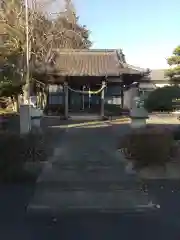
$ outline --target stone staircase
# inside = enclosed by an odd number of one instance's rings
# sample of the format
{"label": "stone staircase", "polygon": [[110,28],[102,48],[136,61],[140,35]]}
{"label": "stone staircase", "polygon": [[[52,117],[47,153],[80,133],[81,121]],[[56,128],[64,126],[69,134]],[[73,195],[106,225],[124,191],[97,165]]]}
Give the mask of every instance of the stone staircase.
{"label": "stone staircase", "polygon": [[155,207],[153,199],[150,198],[147,193],[142,191],[142,183],[135,178],[135,176],[128,176],[122,168],[122,162],[110,159],[112,161],[102,163],[97,161],[84,161],[80,160],[72,161],[55,161],[48,164],[38,180],[35,193],[28,207],[28,211],[31,213],[43,212],[60,213],[64,212],[85,211],[112,212],[122,212],[126,211],[130,212],[135,211],[140,211],[153,210]]}

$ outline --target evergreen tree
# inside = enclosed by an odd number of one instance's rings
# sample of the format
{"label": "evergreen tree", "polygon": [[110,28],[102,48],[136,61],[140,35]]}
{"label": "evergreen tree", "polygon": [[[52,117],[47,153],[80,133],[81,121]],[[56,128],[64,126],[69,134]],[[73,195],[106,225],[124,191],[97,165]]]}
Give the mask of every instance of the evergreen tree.
{"label": "evergreen tree", "polygon": [[171,68],[166,71],[166,75],[170,77],[171,82],[176,83],[174,84],[179,83],[180,79],[180,45],[176,47],[173,52],[173,55],[167,59],[168,63]]}

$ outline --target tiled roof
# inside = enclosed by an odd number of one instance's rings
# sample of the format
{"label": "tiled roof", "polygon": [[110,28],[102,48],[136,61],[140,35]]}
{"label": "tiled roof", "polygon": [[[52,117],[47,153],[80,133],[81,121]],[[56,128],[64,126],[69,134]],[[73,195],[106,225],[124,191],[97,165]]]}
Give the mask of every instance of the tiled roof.
{"label": "tiled roof", "polygon": [[126,65],[129,70],[129,74],[135,74],[144,73],[148,70],[147,69],[138,67],[133,65],[127,64]]}
{"label": "tiled roof", "polygon": [[60,74],[58,75],[67,76],[119,76],[119,75],[124,73],[135,74],[130,72],[133,71],[129,68],[124,66],[124,64],[120,62],[117,51],[115,50],[106,50],[102,49],[102,50],[91,49],[89,50],[58,50],[57,56],[55,61],[56,71]]}

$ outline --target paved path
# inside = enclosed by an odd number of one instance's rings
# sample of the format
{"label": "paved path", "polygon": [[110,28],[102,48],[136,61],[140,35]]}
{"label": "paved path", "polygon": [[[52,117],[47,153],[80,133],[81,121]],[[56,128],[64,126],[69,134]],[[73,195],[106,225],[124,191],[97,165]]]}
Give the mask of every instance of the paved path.
{"label": "paved path", "polygon": [[[0,200],[0,239],[5,240],[10,240],[14,239],[23,240],[47,240],[51,239],[54,240],[58,239],[69,240],[75,239],[89,240],[96,239],[100,240],[119,239],[129,240],[133,239],[146,240],[167,240],[171,239],[175,240],[179,240],[180,234],[180,204],[180,194],[179,181],[166,182],[162,181],[149,183],[148,191],[153,195],[156,195],[160,204],[160,208],[157,212],[149,213],[127,213],[125,212],[120,214],[114,213],[78,213],[70,215],[37,213],[33,218],[29,218],[28,214],[25,211],[25,206],[27,205],[29,196],[32,190],[27,185],[20,187],[16,186],[11,189],[6,187],[0,188],[1,197]],[[109,148],[114,150],[114,145],[111,141],[112,134],[115,137],[113,141],[116,142],[118,135],[127,132],[127,125],[114,125],[99,136],[103,129],[100,128],[93,136],[93,140],[94,144],[104,149]],[[72,129],[71,130],[64,140],[68,142],[68,136],[72,136],[71,143],[79,145],[79,140],[75,137],[78,132]],[[81,134],[84,133],[81,139],[81,144],[84,145],[86,140],[87,135],[81,130]],[[95,151],[91,140],[91,150]],[[98,139],[104,140],[102,144]],[[75,155],[72,153],[68,152],[68,155]],[[105,145],[106,138],[108,141]],[[65,160],[70,160],[69,157]],[[73,145],[71,149],[74,149]]]}
{"label": "paved path", "polygon": [[167,125],[165,124],[174,125],[179,125],[180,122],[175,115],[169,114],[152,114],[151,113],[150,118],[148,121],[150,123],[159,124],[163,124]]}
{"label": "paved path", "polygon": [[44,170],[38,180],[37,187],[34,198],[29,206],[29,209],[37,210],[62,211],[69,210],[87,210],[109,211],[136,210],[141,206],[146,208],[150,201],[149,196],[145,194],[141,191],[141,184],[135,176],[129,176],[125,171],[124,165],[121,160],[119,155],[117,155],[117,146],[119,138],[128,131],[128,126],[121,127],[120,125],[99,122],[101,123],[68,128],[61,145],[55,149],[54,155],[50,162]]}

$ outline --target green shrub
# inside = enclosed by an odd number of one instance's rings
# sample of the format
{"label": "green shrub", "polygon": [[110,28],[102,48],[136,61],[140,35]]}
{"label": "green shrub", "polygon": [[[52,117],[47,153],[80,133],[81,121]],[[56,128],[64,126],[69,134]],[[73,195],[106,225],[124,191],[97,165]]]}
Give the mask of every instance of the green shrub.
{"label": "green shrub", "polygon": [[10,180],[14,178],[16,178],[16,176],[21,174],[23,169],[23,164],[22,159],[20,156],[20,150],[21,150],[20,146],[21,146],[23,141],[22,140],[18,135],[14,134],[5,133],[1,133],[0,136],[0,180]]}
{"label": "green shrub", "polygon": [[58,114],[59,115],[60,114],[64,114],[65,110],[65,109],[63,105],[55,104],[48,104],[45,106],[44,113],[48,115],[51,114]]}
{"label": "green shrub", "polygon": [[41,161],[45,161],[46,159],[46,142],[45,137],[43,133],[31,133],[26,136],[22,137],[23,139],[23,141],[21,151],[22,156],[25,161],[37,162]]}
{"label": "green shrub", "polygon": [[115,116],[118,116],[122,114],[122,109],[120,105],[112,104],[105,104],[104,106],[105,114],[108,114],[106,115],[111,114]]}
{"label": "green shrub", "polygon": [[144,105],[146,109],[150,112],[155,111],[173,111],[174,107],[175,109],[176,107],[173,102],[174,99],[180,98],[180,87],[176,86],[168,86],[161,88],[157,88],[156,90],[152,91],[144,102]]}
{"label": "green shrub", "polygon": [[0,181],[8,181],[24,180],[27,178],[31,177],[24,169],[24,163],[28,161],[34,162],[41,161],[46,159],[46,155],[45,146],[43,139],[43,136],[39,134],[32,134],[32,133],[25,136],[21,136],[21,135],[8,132],[3,132],[5,133],[0,133]]}
{"label": "green shrub", "polygon": [[148,128],[140,129],[136,129],[132,130],[129,134],[124,137],[121,142],[121,147],[125,148],[127,152],[131,155],[132,159],[134,159],[137,167],[141,167],[151,165],[163,165],[168,161],[171,154],[171,152],[173,141],[173,136],[170,130],[166,130],[153,127],[146,127]]}
{"label": "green shrub", "polygon": [[174,140],[180,140],[180,127],[177,127],[173,132],[173,136]]}

